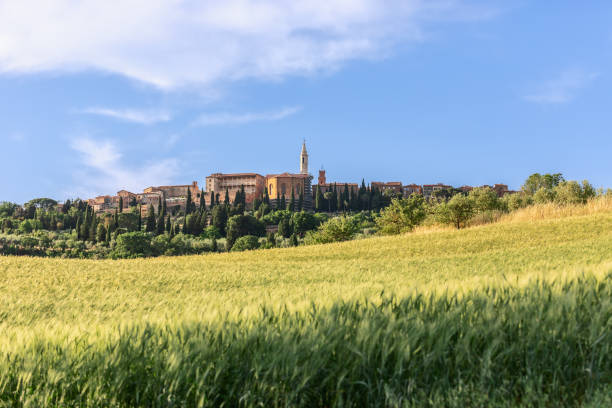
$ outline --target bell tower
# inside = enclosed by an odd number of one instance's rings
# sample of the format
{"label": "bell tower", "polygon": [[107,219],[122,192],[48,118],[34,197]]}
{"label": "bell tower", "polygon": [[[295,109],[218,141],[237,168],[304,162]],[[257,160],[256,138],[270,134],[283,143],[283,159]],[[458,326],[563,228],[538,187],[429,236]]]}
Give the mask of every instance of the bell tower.
{"label": "bell tower", "polygon": [[304,141],[302,147],[300,161],[300,173],[303,174],[308,174],[308,155],[306,147],[305,140]]}

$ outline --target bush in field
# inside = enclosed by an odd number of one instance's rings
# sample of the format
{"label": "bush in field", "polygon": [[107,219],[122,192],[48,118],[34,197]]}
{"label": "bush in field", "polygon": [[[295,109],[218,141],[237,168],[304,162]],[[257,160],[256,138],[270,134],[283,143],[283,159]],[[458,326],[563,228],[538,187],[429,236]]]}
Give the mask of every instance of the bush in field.
{"label": "bush in field", "polygon": [[528,206],[533,204],[533,198],[529,195],[521,193],[515,193],[513,194],[506,194],[501,200],[502,204],[505,208],[505,210],[510,211],[514,211]]}
{"label": "bush in field", "polygon": [[548,189],[543,187],[539,189],[538,189],[533,196],[533,199],[534,203],[539,204],[543,204],[548,203],[554,201],[555,197],[555,191],[551,189]]}
{"label": "bush in field", "polygon": [[352,239],[359,230],[357,223],[352,217],[344,216],[332,218],[320,226],[317,231],[309,232],[306,236],[305,242],[311,244],[316,244],[336,242],[346,241]]}
{"label": "bush in field", "polygon": [[425,219],[426,214],[424,198],[420,195],[413,195],[408,198],[393,198],[390,205],[382,210],[379,217],[375,219],[376,224],[380,233],[385,234],[398,234],[411,231]]}
{"label": "bush in field", "polygon": [[152,239],[150,234],[142,232],[131,232],[122,234],[117,237],[115,246],[111,256],[118,258],[133,258],[151,256],[153,255],[153,250],[151,244]]}
{"label": "bush in field", "polygon": [[436,208],[436,219],[443,224],[449,224],[453,225],[458,229],[466,225],[467,221],[474,215],[474,202],[468,197],[461,194],[457,194],[450,199],[447,203],[440,203]]}
{"label": "bush in field", "polygon": [[255,236],[251,235],[246,235],[248,236],[243,236],[237,239],[231,249],[232,252],[238,252],[248,250],[253,250],[259,248],[259,238]]}

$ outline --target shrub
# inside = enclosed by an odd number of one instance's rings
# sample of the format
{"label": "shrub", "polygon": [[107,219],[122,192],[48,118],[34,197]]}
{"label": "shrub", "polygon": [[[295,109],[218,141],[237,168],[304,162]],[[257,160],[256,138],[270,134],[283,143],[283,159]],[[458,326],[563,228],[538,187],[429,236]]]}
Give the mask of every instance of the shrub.
{"label": "shrub", "polygon": [[236,240],[231,248],[231,252],[236,252],[248,250],[253,250],[259,248],[259,240],[257,236],[250,235],[246,235],[241,237]]}

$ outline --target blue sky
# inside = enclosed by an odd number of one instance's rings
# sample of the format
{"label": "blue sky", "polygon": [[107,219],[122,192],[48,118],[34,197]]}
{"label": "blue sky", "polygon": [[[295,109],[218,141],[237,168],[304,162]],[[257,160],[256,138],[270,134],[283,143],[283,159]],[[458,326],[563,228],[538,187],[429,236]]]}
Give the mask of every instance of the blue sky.
{"label": "blue sky", "polygon": [[223,2],[133,0],[101,2],[83,0],[78,8],[69,0],[44,1],[0,0],[0,200],[23,202],[40,195],[61,199],[113,193],[124,187],[137,192],[150,185],[200,183],[212,172],[257,172],[263,174],[298,170],[301,141],[307,139],[312,174],[324,165],[330,181],[398,181],[421,184],[443,182],[458,186],[505,183],[516,189],[532,172],[561,172],[569,179],[587,179],[597,186],[612,187],[612,23],[612,3],[601,1],[437,1],[313,0],[309,2],[228,0]]}

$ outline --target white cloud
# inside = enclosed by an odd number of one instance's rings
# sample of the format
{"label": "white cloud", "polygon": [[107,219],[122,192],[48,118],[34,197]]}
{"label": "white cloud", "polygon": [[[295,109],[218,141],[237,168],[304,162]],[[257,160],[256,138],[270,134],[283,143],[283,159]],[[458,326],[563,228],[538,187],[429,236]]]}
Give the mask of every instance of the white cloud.
{"label": "white cloud", "polygon": [[298,112],[302,108],[298,107],[288,107],[275,112],[243,113],[239,114],[223,113],[213,113],[200,115],[192,124],[194,126],[229,125],[235,125],[258,121],[276,121],[292,115]]}
{"label": "white cloud", "polygon": [[434,21],[462,21],[491,18],[491,6],[465,5],[463,0],[312,0],[306,1],[284,0],[105,0],[5,0],[0,2],[0,72],[13,73],[93,69],[116,73],[164,88],[171,88],[188,85],[210,85],[216,82],[246,78],[278,78],[288,75],[300,75],[337,68],[348,59],[382,57],[397,43],[423,40],[425,24]]}
{"label": "white cloud", "polygon": [[138,192],[149,186],[169,184],[178,173],[178,163],[176,159],[164,159],[138,167],[129,168],[121,161],[122,155],[112,141],[100,141],[87,137],[80,137],[72,140],[70,147],[80,154],[81,161],[85,168],[74,174],[80,186],[74,191],[70,192],[70,196],[80,195],[84,198],[102,194],[113,194],[122,188],[134,192]]}
{"label": "white cloud", "polygon": [[566,103],[572,100],[578,91],[586,86],[598,77],[598,74],[578,69],[571,69],[563,72],[556,78],[546,81],[540,85],[533,91],[525,95],[524,99],[533,102],[547,104],[559,104]]}
{"label": "white cloud", "polygon": [[146,110],[128,109],[119,110],[115,109],[94,107],[84,109],[77,111],[80,113],[90,114],[110,117],[113,118],[124,121],[148,125],[160,122],[165,122],[171,120],[171,114],[165,111]]}

